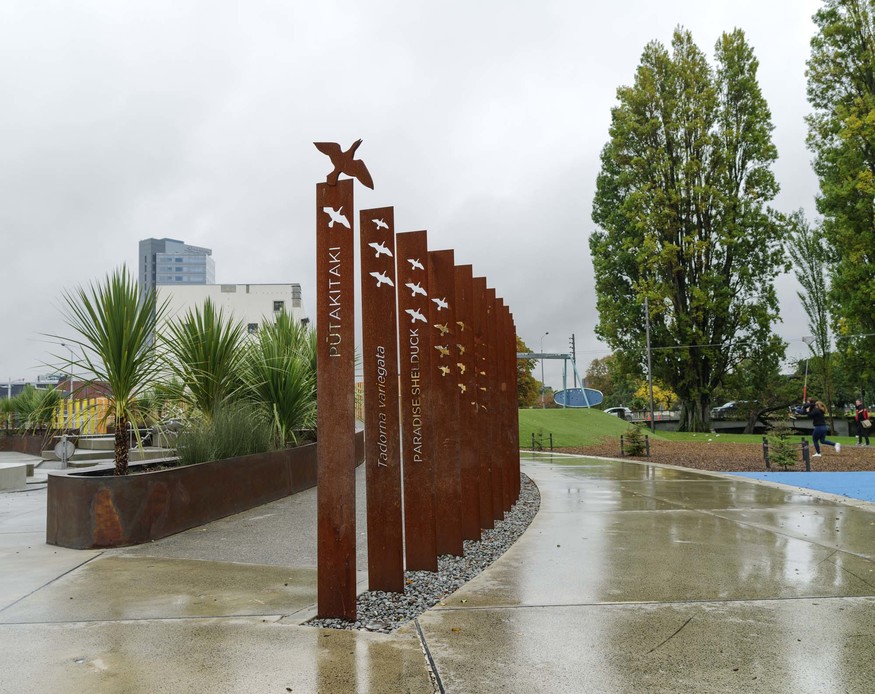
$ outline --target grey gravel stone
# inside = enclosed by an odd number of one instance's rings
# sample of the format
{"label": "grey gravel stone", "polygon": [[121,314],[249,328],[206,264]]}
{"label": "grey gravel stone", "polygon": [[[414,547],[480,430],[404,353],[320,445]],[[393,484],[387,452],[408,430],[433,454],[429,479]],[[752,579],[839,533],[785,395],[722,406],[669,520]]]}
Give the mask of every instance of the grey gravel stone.
{"label": "grey gravel stone", "polygon": [[537,486],[523,473],[519,499],[502,521],[497,521],[494,528],[483,531],[480,541],[464,541],[464,557],[443,555],[438,558],[438,572],[418,571],[405,572],[406,587],[404,594],[369,591],[357,596],[357,620],[353,622],[337,619],[313,619],[306,623],[312,626],[342,629],[360,629],[387,634],[416,617],[473,578],[504,553],[526,530],[539,509],[540,497]]}

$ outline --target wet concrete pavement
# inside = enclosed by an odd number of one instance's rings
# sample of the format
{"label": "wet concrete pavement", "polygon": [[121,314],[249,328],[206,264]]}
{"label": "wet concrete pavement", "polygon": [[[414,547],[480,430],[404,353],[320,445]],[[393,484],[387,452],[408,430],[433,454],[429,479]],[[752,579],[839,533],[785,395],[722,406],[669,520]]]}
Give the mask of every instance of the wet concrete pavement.
{"label": "wet concrete pavement", "polygon": [[446,692],[875,692],[875,505],[849,505],[746,480],[642,464],[556,456],[523,459],[523,470],[539,485],[542,510],[522,538],[489,569],[414,622],[391,635],[339,632],[301,626],[315,605],[315,493],[307,492],[146,546],[100,553],[65,550],[44,545],[45,491],[0,494],[0,692],[54,691],[129,692],[430,692],[442,687]]}

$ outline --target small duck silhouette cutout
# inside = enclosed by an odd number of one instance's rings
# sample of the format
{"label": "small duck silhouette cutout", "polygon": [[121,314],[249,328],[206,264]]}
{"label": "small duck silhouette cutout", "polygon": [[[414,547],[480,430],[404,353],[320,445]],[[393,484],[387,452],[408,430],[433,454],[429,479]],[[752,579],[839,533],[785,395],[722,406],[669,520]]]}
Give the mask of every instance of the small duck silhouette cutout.
{"label": "small duck silhouette cutout", "polygon": [[334,168],[325,179],[329,185],[336,186],[340,173],[345,174],[357,179],[368,188],[373,189],[374,185],[370,173],[362,160],[354,158],[355,152],[363,141],[359,139],[353,143],[347,151],[343,151],[338,143],[330,142],[313,142],[318,150],[329,157]]}
{"label": "small duck silhouette cutout", "polygon": [[387,284],[394,287],[394,284],[391,278],[390,278],[384,273],[374,272],[368,273],[377,280],[377,286],[379,287],[383,285],[383,284]]}
{"label": "small duck silhouette cutout", "polygon": [[438,366],[439,370],[441,371],[441,376],[445,376],[449,373],[450,369],[449,367],[445,366]]}
{"label": "small duck silhouette cutout", "polygon": [[434,324],[434,327],[440,331],[441,335],[446,335],[449,331],[448,324],[444,323],[446,324]]}
{"label": "small duck silhouette cutout", "polygon": [[424,270],[424,267],[419,260],[420,259],[407,259],[407,260],[411,265],[413,270],[414,269]]}
{"label": "small duck silhouette cutout", "polygon": [[432,300],[437,306],[437,310],[440,311],[445,308],[449,308],[449,304],[446,302],[445,298],[433,298]]}
{"label": "small duck silhouette cutout", "polygon": [[439,353],[441,357],[449,356],[449,350],[447,346],[441,345],[435,345],[434,347]]}
{"label": "small duck silhouette cutout", "polygon": [[405,286],[411,290],[412,296],[416,296],[418,294],[425,296],[427,295],[426,291],[421,287],[419,282],[415,283],[406,283]]}
{"label": "small duck silhouette cutout", "polygon": [[372,242],[368,244],[368,245],[375,250],[375,257],[379,258],[381,255],[385,255],[389,257],[393,257],[391,250],[382,243]]}
{"label": "small duck silhouette cutout", "polygon": [[427,322],[425,317],[419,310],[413,309],[406,309],[405,312],[411,316],[411,323],[414,323],[418,321]]}
{"label": "small duck silhouette cutout", "polygon": [[465,351],[465,349],[464,345],[461,344],[457,344],[457,347],[460,355],[464,355]]}
{"label": "small duck silhouette cutout", "polygon": [[380,219],[374,219],[372,220],[375,224],[377,229],[387,229],[387,231],[389,227],[388,225],[384,220]]}
{"label": "small duck silhouette cutout", "polygon": [[465,384],[460,383],[458,384],[457,384],[460,389],[461,393],[465,393],[467,390],[467,388]]}
{"label": "small duck silhouette cutout", "polygon": [[466,370],[466,366],[462,363],[456,363],[457,367],[458,367],[461,374],[464,374]]}

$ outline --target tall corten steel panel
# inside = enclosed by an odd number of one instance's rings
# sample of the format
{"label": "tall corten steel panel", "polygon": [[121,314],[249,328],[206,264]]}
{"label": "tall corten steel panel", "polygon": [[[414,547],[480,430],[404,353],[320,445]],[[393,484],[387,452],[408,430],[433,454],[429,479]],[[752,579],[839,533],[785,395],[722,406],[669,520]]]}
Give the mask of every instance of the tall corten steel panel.
{"label": "tall corten steel panel", "polygon": [[431,408],[433,419],[432,434],[435,446],[435,491],[436,545],[438,554],[464,555],[461,521],[461,482],[459,458],[459,423],[458,390],[455,368],[456,358],[453,348],[456,342],[455,307],[455,275],[454,254],[452,250],[429,251],[428,271],[430,292],[429,325],[432,335]]}
{"label": "tall corten steel panel", "polygon": [[392,206],[360,211],[362,329],[367,517],[368,572],[370,590],[404,592],[404,582],[399,405],[394,215]]}
{"label": "tall corten steel panel", "polygon": [[427,233],[423,230],[396,234],[397,285],[399,324],[400,383],[401,403],[401,434],[403,465],[405,549],[407,570],[438,571],[435,527],[434,486],[435,482],[433,445],[431,435],[433,418],[429,394],[432,377],[432,327],[428,320],[431,302],[429,298]]}
{"label": "tall corten steel panel", "polygon": [[499,317],[501,334],[499,345],[501,354],[502,372],[502,417],[503,421],[501,446],[503,453],[503,501],[504,509],[508,511],[512,508],[515,498],[513,492],[516,486],[513,480],[514,468],[514,459],[511,435],[513,429],[511,419],[516,415],[516,411],[514,394],[511,390],[511,370],[515,367],[516,359],[511,360],[509,351],[510,343],[510,312],[506,304],[502,301]]}
{"label": "tall corten steel panel", "polygon": [[493,423],[491,445],[493,453],[492,468],[492,517],[496,520],[504,520],[504,478],[503,457],[501,451],[501,429],[503,422],[501,415],[502,411],[501,402],[501,368],[500,353],[498,345],[499,333],[498,320],[500,299],[496,298],[494,289],[486,289],[486,299],[490,302],[489,323],[489,389],[491,394]]}
{"label": "tall corten steel panel", "polygon": [[356,615],[356,578],[354,406],[354,324],[353,181],[345,178],[334,185],[318,184],[316,205],[317,233],[317,288],[316,292],[318,427],[317,551],[318,555],[317,608],[320,617],[354,620]]}
{"label": "tall corten steel panel", "polygon": [[476,434],[478,414],[478,405],[475,381],[473,299],[473,273],[471,265],[460,265],[455,268],[456,341],[450,351],[456,353],[456,362],[453,369],[457,380],[460,418],[459,441],[459,452],[461,485],[462,537],[468,540],[480,540],[479,483],[479,464]]}
{"label": "tall corten steel panel", "polygon": [[477,396],[478,416],[476,420],[476,437],[479,472],[478,482],[479,494],[479,512],[481,528],[490,529],[494,527],[492,511],[491,458],[492,452],[489,445],[492,415],[488,402],[488,307],[486,299],[487,281],[482,277],[474,277],[473,282],[473,317],[475,348],[475,367],[474,374]]}
{"label": "tall corten steel panel", "polygon": [[509,372],[511,400],[511,410],[512,414],[508,422],[509,453],[511,457],[512,498],[514,504],[518,500],[520,491],[519,421],[518,383],[517,385],[518,370],[516,329],[512,312],[508,312],[508,325],[509,337],[507,347],[511,366],[508,371]]}
{"label": "tall corten steel panel", "polygon": [[501,448],[500,444],[502,420],[501,415],[501,398],[500,385],[501,381],[500,366],[498,359],[498,316],[496,293],[494,289],[488,288],[486,293],[489,316],[487,328],[488,332],[488,363],[490,368],[487,373],[489,385],[488,390],[491,407],[490,441],[489,442],[491,457],[492,516],[495,521],[504,519],[503,506],[503,474]]}

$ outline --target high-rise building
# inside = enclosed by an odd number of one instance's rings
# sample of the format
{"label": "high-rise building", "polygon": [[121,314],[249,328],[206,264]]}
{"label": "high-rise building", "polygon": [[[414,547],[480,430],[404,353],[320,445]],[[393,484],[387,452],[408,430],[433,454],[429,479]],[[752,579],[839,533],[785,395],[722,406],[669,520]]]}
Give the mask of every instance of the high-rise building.
{"label": "high-rise building", "polygon": [[211,249],[187,245],[181,241],[167,238],[159,239],[151,238],[139,241],[139,286],[142,294],[158,285],[202,285],[215,283],[215,264],[211,256]]}

